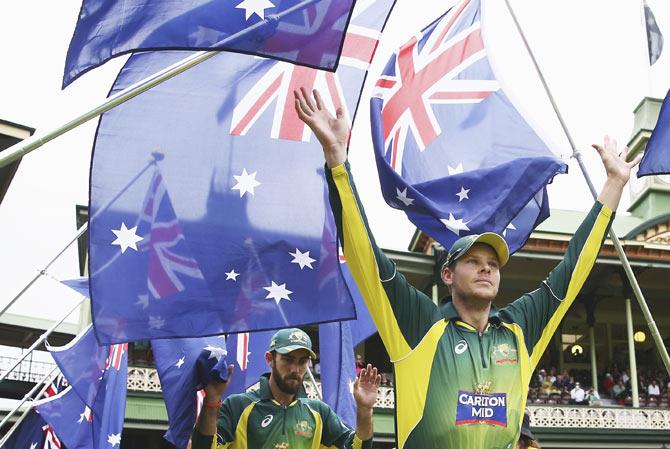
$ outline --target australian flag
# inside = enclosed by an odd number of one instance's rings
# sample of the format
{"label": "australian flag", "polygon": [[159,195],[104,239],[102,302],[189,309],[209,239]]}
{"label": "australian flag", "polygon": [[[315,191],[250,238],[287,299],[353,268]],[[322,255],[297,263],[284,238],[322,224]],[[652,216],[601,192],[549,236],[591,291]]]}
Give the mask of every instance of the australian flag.
{"label": "australian flag", "polygon": [[128,363],[127,354],[127,344],[104,346],[98,345],[90,326],[72,342],[64,347],[58,348],[49,348],[54,359],[68,381],[70,386],[57,395],[37,402],[35,407],[45,421],[51,425],[56,433],[68,448],[99,448],[116,447],[120,444],[125,414]]}
{"label": "australian flag", "polygon": [[[28,414],[6,443],[2,447],[6,449],[61,449],[61,443],[52,427],[44,421],[37,411],[33,409]],[[47,387],[44,394],[46,398],[52,397],[56,395],[65,388],[64,379],[62,375],[58,375],[55,381]]]}
{"label": "australian flag", "polygon": [[118,1],[84,0],[66,58],[63,85],[65,87],[84,73],[119,55],[137,51],[162,50],[223,50],[265,56],[319,69],[334,71],[337,67],[354,0],[133,0]]}
{"label": "australian flag", "polygon": [[376,90],[371,101],[372,136],[383,195],[389,206],[404,210],[412,222],[447,248],[462,235],[491,231],[504,235],[512,251],[522,246],[533,228],[549,215],[545,185],[557,174],[566,172],[567,168],[539,137],[501,89],[489,63],[480,17],[480,0],[463,0],[401,47],[388,63],[376,85]]}
{"label": "australian flag", "polygon": [[638,177],[653,175],[666,175],[670,173],[670,90],[663,102],[657,122],[648,142],[637,173]]}
{"label": "australian flag", "polygon": [[[292,64],[225,52],[108,112],[101,119],[95,143],[90,188],[90,278],[94,325],[99,340],[105,344],[142,339],[202,336],[264,330],[354,318],[355,310],[337,263],[336,233],[324,193],[323,155],[318,142],[294,112],[293,90],[301,86],[320,89],[330,107],[342,107],[353,121],[365,75],[393,1],[357,2],[346,37],[337,73],[320,71]],[[118,76],[115,92],[185,56],[177,51],[134,54]],[[322,282],[333,275],[336,283]]]}
{"label": "australian flag", "polygon": [[343,257],[341,257],[341,266],[343,273],[354,299],[358,319],[348,321],[320,324],[319,329],[319,352],[323,355],[320,359],[322,396],[324,401],[332,408],[347,426],[354,430],[356,423],[356,406],[353,396],[353,388],[356,377],[354,352],[354,348],[376,332],[375,326]]}
{"label": "australian flag", "polygon": [[259,332],[234,334],[227,337],[213,337],[155,340],[151,342],[168,414],[169,426],[164,438],[179,449],[186,449],[197,418],[204,395],[204,388],[213,375],[220,380],[226,380],[228,365],[234,365],[235,370],[225,395],[240,393],[258,381],[260,375],[267,371],[268,367],[264,356],[274,332]]}

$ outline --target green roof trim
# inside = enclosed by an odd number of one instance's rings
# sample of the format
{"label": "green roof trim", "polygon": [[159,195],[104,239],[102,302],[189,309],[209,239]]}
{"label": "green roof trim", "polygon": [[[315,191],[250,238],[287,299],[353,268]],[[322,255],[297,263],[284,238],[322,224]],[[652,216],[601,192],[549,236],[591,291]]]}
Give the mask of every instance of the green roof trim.
{"label": "green roof trim", "polygon": [[167,412],[162,396],[144,396],[128,395],[126,403],[126,422],[156,423],[167,424],[168,421]]}
{"label": "green roof trim", "polygon": [[[551,215],[535,229],[534,233],[546,233],[572,235],[581,223],[587,211],[580,211],[557,209],[550,209]],[[613,223],[613,228],[618,236],[622,236],[626,235],[632,230],[643,224],[646,221],[642,218],[618,212]]]}

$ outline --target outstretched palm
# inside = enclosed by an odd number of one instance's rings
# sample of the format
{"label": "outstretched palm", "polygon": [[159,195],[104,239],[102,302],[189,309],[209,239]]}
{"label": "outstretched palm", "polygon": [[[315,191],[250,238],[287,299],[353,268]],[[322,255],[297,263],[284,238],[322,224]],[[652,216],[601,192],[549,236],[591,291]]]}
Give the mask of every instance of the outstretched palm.
{"label": "outstretched palm", "polygon": [[627,163],[626,157],[629,150],[626,146],[620,153],[617,147],[617,142],[606,135],[604,141],[603,145],[594,144],[592,145],[598,152],[601,158],[607,173],[608,178],[616,179],[620,181],[624,184],[629,180],[631,169],[638,164],[642,156],[638,155],[633,161]]}
{"label": "outstretched palm", "polygon": [[373,368],[369,363],[366,368],[361,371],[354,385],[354,398],[358,407],[372,408],[377,398],[379,385],[381,381],[381,376],[377,373],[377,368]]}
{"label": "outstretched palm", "polygon": [[331,168],[342,163],[346,160],[346,151],[349,134],[349,127],[342,110],[338,108],[336,112],[336,116],[333,116],[325,107],[318,91],[314,90],[312,98],[303,87],[298,91],[294,91],[295,101],[295,109],[300,119],[310,127],[323,147],[324,155],[328,164]]}

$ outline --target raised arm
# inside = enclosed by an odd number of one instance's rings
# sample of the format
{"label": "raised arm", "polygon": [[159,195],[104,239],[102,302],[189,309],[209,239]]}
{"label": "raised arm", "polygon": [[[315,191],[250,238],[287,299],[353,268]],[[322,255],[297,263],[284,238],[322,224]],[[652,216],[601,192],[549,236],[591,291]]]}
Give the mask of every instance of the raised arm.
{"label": "raised arm", "polygon": [[329,188],[331,208],[337,225],[339,237],[347,263],[392,361],[402,359],[419,343],[433,324],[441,320],[439,309],[426,295],[409,284],[401,273],[397,272],[395,264],[379,249],[371,232],[347,162],[347,143],[349,136],[349,125],[340,110],[334,116],[325,108],[317,91],[311,96],[304,90],[295,93],[295,105],[298,116],[311,128],[321,144],[327,165],[326,176]]}
{"label": "raised arm", "polygon": [[630,177],[631,170],[640,162],[642,155],[638,155],[632,162],[626,162],[626,157],[629,150],[626,146],[620,153],[617,148],[617,142],[606,135],[604,139],[603,145],[593,144],[592,147],[598,151],[607,174],[607,179],[597,199],[601,203],[613,211],[617,210],[623,189]]}
{"label": "raised arm", "polygon": [[599,154],[607,174],[607,179],[596,202],[572,237],[563,260],[554,268],[538,289],[526,294],[501,310],[500,315],[503,320],[522,332],[530,360],[530,370],[533,370],[560,322],[582,288],[593,266],[606,235],[609,230],[624,187],[629,179],[631,170],[639,161],[639,157],[631,162],[625,162],[627,150],[619,152],[615,141],[606,136],[603,145],[593,145]]}
{"label": "raised arm", "polygon": [[378,395],[378,389],[381,382],[381,375],[378,374],[377,369],[368,364],[366,368],[361,371],[355,382],[353,395],[356,402],[357,410],[356,435],[363,441],[373,438],[373,407]]}

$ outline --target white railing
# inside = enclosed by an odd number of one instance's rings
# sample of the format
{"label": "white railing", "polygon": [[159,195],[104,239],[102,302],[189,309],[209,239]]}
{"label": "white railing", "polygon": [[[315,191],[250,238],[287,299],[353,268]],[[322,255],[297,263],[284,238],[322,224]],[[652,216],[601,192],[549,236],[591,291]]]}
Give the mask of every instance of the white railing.
{"label": "white railing", "polygon": [[670,409],[607,407],[536,406],[527,406],[530,413],[530,422],[532,427],[565,428],[618,429],[663,430],[670,430]]}
{"label": "white railing", "polygon": [[128,379],[127,386],[128,390],[148,392],[160,392],[162,391],[158,375],[156,369],[152,368],[130,367],[128,369]]}
{"label": "white railing", "polygon": [[[548,406],[528,405],[532,427],[556,428],[626,429],[655,430],[670,430],[670,409],[615,407]],[[128,367],[128,389],[133,391],[152,392],[161,392],[161,386],[156,370],[152,368]],[[395,405],[394,389],[386,387],[380,387],[375,407],[383,409],[393,409]],[[317,399],[316,391],[310,382],[306,382],[305,386],[308,397]],[[317,382],[318,388],[321,388],[320,382]]]}

